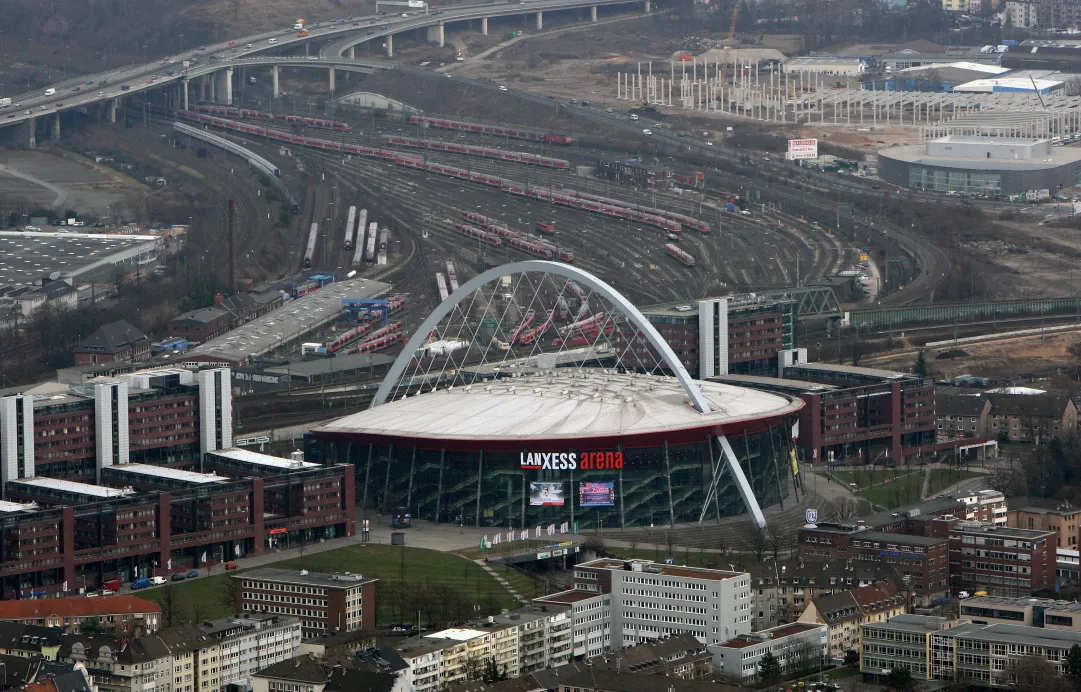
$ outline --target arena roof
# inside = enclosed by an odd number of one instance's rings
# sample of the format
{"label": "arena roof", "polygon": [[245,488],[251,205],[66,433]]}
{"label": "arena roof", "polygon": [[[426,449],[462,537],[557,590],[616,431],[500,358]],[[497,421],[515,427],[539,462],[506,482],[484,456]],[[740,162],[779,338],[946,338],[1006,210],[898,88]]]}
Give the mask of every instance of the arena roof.
{"label": "arena roof", "polygon": [[314,429],[315,433],[343,433],[442,439],[494,440],[551,439],[638,435],[718,426],[793,413],[803,406],[799,400],[767,392],[704,381],[698,383],[713,411],[703,414],[691,407],[679,381],[670,377],[585,369],[576,371],[526,376],[457,387],[392,401],[372,409],[347,416]]}

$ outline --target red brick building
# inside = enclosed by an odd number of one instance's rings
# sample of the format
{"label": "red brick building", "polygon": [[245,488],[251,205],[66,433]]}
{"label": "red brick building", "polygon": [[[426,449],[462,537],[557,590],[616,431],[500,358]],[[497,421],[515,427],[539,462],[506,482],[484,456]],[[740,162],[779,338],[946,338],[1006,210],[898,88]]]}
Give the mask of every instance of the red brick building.
{"label": "red brick building", "polygon": [[151,353],[151,343],[149,337],[136,327],[124,319],[101,327],[90,336],[73,349],[74,360],[77,365],[95,364],[108,362],[127,361],[135,362],[149,360]]}
{"label": "red brick building", "polygon": [[210,307],[193,310],[178,316],[168,323],[167,328],[169,337],[179,337],[187,339],[193,345],[201,344],[223,335],[231,329],[232,316],[228,311],[215,307]]}
{"label": "red brick building", "polygon": [[300,618],[304,637],[309,638],[341,632],[363,631],[375,632],[375,579],[356,574],[327,574],[271,568],[260,568],[232,577],[237,581],[236,604],[237,612],[256,612],[279,613]]}
{"label": "red brick building", "polygon": [[137,627],[146,633],[156,632],[160,627],[161,606],[155,602],[129,595],[113,595],[94,598],[70,598],[0,601],[0,621],[61,628],[68,634],[78,634],[82,623],[88,618],[96,618],[101,625],[116,628],[118,633],[134,632]]}
{"label": "red brick building", "polygon": [[822,523],[800,529],[798,537],[798,549],[800,557],[821,562],[839,560],[853,564],[872,563],[888,566],[902,583],[906,578],[912,590],[913,604],[919,606],[929,605],[931,601],[946,594],[949,589],[949,541],[945,538],[875,531],[863,525],[847,525]]}
{"label": "red brick building", "polygon": [[1057,554],[1058,541],[1056,531],[1023,529],[964,522],[959,522],[951,528],[949,536],[949,550],[951,586],[955,592],[963,590],[973,592],[983,590],[992,595],[1016,597],[1030,595],[1034,591],[1053,588],[1056,580]]}

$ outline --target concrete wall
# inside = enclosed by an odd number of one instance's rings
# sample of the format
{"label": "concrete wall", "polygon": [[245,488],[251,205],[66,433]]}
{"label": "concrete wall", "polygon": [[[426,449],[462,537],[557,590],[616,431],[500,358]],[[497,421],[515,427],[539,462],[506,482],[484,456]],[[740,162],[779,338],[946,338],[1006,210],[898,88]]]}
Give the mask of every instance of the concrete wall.
{"label": "concrete wall", "polygon": [[391,99],[382,95],[370,92],[357,92],[340,98],[338,102],[350,105],[368,108],[375,108],[392,111],[416,113],[420,110],[399,101]]}

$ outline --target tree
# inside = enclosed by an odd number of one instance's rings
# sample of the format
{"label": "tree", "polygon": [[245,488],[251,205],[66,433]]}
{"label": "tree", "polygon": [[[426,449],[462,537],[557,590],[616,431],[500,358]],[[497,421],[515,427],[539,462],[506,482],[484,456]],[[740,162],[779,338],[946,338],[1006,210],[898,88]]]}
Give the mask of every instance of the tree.
{"label": "tree", "polygon": [[162,615],[162,619],[167,627],[170,627],[177,623],[182,607],[180,599],[173,585],[169,584],[162,589],[159,603],[161,607]]}
{"label": "tree", "polygon": [[842,497],[835,500],[827,500],[824,507],[824,515],[831,521],[838,523],[846,523],[860,517],[860,505],[858,500],[850,497]]}
{"label": "tree", "polygon": [[1065,692],[1073,687],[1071,681],[1059,675],[1055,666],[1040,656],[1026,656],[1010,659],[1007,667],[1006,674],[1011,687],[1028,692]]}
{"label": "tree", "polygon": [[508,670],[506,664],[503,665],[501,671],[493,656],[484,660],[484,667],[481,676],[482,682],[490,684],[508,679]]}
{"label": "tree", "polygon": [[986,484],[992,489],[1001,492],[1008,497],[1018,494],[1022,485],[1022,480],[1017,472],[1012,466],[1008,467],[999,466],[993,468],[985,477]]}
{"label": "tree", "polygon": [[237,592],[237,580],[228,575],[224,580],[220,587],[219,594],[219,600],[221,604],[232,611],[236,610]]}
{"label": "tree", "polygon": [[484,663],[479,656],[471,656],[466,660],[464,665],[466,680],[472,682],[481,681],[484,673]]}
{"label": "tree", "polygon": [[748,538],[749,542],[749,547],[754,554],[757,562],[761,563],[764,559],[765,555],[769,548],[770,542],[770,536],[766,529],[756,526],[751,531]]}
{"label": "tree", "polygon": [[1073,679],[1075,686],[1081,686],[1081,646],[1074,644],[1069,651],[1063,666],[1063,674]]}
{"label": "tree", "polygon": [[844,652],[844,665],[850,667],[858,667],[860,660],[858,650],[850,649]]}
{"label": "tree", "polygon": [[909,692],[915,688],[916,682],[913,678],[909,670],[901,668],[894,668],[881,680],[891,689],[900,692]]}
{"label": "tree", "polygon": [[83,620],[79,628],[79,633],[86,636],[92,637],[104,633],[104,629],[101,624],[99,618],[96,616],[91,616]]}
{"label": "tree", "polygon": [[921,378],[925,378],[928,377],[928,369],[924,351],[922,350],[918,352],[918,354],[914,366],[913,371],[915,375]]}
{"label": "tree", "polygon": [[771,652],[768,652],[759,660],[758,673],[759,682],[769,685],[775,684],[781,679],[782,673],[780,662]]}
{"label": "tree", "polygon": [[793,535],[787,528],[776,525],[771,525],[766,529],[767,537],[767,547],[774,561],[778,561],[781,553],[787,551],[792,541]]}

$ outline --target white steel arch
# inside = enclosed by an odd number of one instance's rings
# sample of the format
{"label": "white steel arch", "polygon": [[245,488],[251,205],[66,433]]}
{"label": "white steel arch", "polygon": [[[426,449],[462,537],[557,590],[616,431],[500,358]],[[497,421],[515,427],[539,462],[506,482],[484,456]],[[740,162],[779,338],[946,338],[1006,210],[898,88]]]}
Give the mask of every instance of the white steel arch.
{"label": "white steel arch", "polygon": [[493,268],[479,274],[463,284],[438,306],[422,323],[414,333],[391,367],[376,393],[370,408],[383,404],[409,364],[417,350],[441,321],[467,296],[486,284],[505,276],[530,272],[541,272],[579,281],[610,302],[626,315],[634,325],[646,338],[677,378],[695,409],[701,413],[708,413],[711,409],[708,401],[666,341],[632,303],[612,287],[588,272],[573,266],[557,262],[541,260],[527,260]]}

